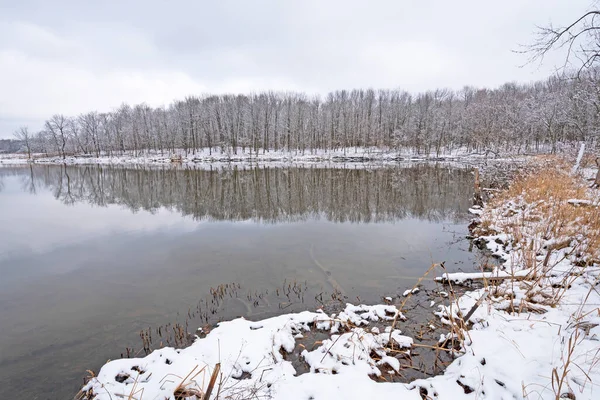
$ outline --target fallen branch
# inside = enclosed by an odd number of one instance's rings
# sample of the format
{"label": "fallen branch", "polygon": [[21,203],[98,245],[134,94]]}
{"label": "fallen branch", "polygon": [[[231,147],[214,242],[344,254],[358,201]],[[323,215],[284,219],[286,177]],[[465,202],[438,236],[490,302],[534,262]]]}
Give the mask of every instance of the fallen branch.
{"label": "fallen branch", "polygon": [[466,273],[458,272],[460,273],[445,273],[441,276],[435,278],[435,281],[444,284],[451,282],[455,284],[467,284],[475,280],[500,281],[512,279],[515,280],[525,280],[529,277],[530,269],[521,270],[514,273],[510,273],[503,271],[484,272]]}
{"label": "fallen branch", "polygon": [[466,323],[467,323],[470,318],[474,313],[476,310],[488,296],[490,292],[486,291],[482,294],[482,295],[472,307],[462,320]]}

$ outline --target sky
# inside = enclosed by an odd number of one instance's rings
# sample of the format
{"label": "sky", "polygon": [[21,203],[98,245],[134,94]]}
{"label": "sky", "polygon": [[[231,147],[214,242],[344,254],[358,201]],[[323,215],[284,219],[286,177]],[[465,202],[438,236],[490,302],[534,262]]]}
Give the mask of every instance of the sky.
{"label": "sky", "polygon": [[441,88],[459,89],[464,86],[495,87],[509,81],[524,82],[546,78],[562,63],[561,53],[554,53],[542,63],[526,64],[527,56],[517,52],[533,41],[536,25],[566,25],[591,7],[591,0],[509,0],[505,1],[439,0],[391,0],[387,1],[323,0],[182,1],[174,0],[106,0],[99,2],[60,0],[0,0],[0,138],[10,138],[19,126],[28,126],[33,132],[42,128],[44,120],[55,114],[75,115],[94,110],[102,112],[113,110],[123,103],[136,104],[144,102],[152,106],[168,105],[172,100],[205,93],[248,93],[266,90],[306,92],[310,94],[325,94],[330,90],[360,88],[399,88],[412,92]]}

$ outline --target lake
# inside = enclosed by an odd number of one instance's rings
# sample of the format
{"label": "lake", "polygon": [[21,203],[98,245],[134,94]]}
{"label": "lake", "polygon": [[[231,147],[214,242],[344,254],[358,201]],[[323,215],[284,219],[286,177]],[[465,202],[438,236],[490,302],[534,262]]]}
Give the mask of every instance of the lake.
{"label": "lake", "polygon": [[[173,324],[188,324],[187,330],[238,316],[258,319],[281,313],[314,308],[326,300],[378,303],[383,296],[394,296],[410,287],[434,262],[445,261],[448,269],[471,271],[477,257],[465,239],[473,184],[471,168],[436,164],[411,164],[379,167],[351,164],[335,168],[253,167],[223,167],[215,168],[83,166],[43,165],[0,167],[0,390],[0,398],[19,397],[35,399],[72,398],[81,385],[87,369],[97,370],[106,360],[120,357],[128,347],[134,352],[141,350],[140,330]],[[173,344],[174,337],[163,337],[163,344]]]}

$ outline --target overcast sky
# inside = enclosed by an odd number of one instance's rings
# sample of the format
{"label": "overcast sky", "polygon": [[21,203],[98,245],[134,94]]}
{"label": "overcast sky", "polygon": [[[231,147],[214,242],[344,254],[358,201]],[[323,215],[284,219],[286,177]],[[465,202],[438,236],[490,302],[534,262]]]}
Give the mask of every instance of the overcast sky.
{"label": "overcast sky", "polygon": [[125,102],[132,104],[145,102],[153,106],[164,105],[190,94],[290,90],[320,93],[343,88],[401,88],[414,92],[442,87],[459,88],[465,85],[494,87],[508,81],[526,82],[546,77],[560,61],[559,55],[547,58],[541,68],[539,64],[522,66],[527,57],[513,52],[532,40],[535,25],[565,24],[587,10],[592,3],[588,0],[516,0],[504,1],[422,0],[358,1],[350,0],[190,1],[156,0],[130,1],[0,0],[0,138],[10,137],[18,126],[27,125],[34,130],[41,129],[44,119],[56,113],[72,115],[91,110],[108,111]]}

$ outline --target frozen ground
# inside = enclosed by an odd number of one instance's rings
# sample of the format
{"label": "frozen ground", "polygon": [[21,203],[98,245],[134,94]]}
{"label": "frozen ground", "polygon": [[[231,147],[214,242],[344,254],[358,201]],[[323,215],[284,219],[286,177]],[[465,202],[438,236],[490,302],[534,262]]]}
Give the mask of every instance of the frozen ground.
{"label": "frozen ground", "polygon": [[[159,152],[155,151],[127,152],[123,155],[111,155],[105,154],[98,157],[91,155],[68,156],[64,159],[59,156],[48,157],[43,154],[34,154],[32,157],[35,163],[44,164],[105,164],[128,165],[165,165],[175,163],[185,165],[204,166],[217,166],[227,164],[255,164],[307,166],[320,165],[360,163],[394,163],[400,161],[422,161],[426,160],[437,161],[472,161],[493,159],[493,155],[474,153],[459,150],[442,154],[416,155],[408,153],[370,148],[352,148],[327,151],[323,150],[308,151],[277,151],[271,150],[264,152],[260,150],[258,154],[248,149],[238,148],[236,153],[229,151],[223,152],[216,150],[211,151],[204,149],[186,154],[183,150]],[[0,164],[21,164],[29,162],[25,154],[11,155],[0,155]]]}
{"label": "frozen ground", "polygon": [[[406,360],[415,349],[413,339],[402,335],[403,325],[411,323],[393,305],[355,306],[348,304],[343,312],[333,316],[317,311],[283,315],[257,322],[238,319],[223,323],[185,349],[162,348],[143,358],[123,359],[109,362],[82,388],[81,397],[87,399],[201,399],[218,364],[220,368],[210,399],[353,399],[378,398],[459,400],[464,399],[567,399],[591,400],[600,398],[600,266],[593,253],[596,249],[584,247],[593,227],[581,223],[573,237],[554,237],[541,229],[556,216],[539,214],[538,204],[527,203],[523,197],[518,196],[482,210],[474,209],[480,227],[475,230],[478,242],[501,261],[493,270],[479,273],[444,274],[437,279],[447,282],[451,293],[451,285],[484,282],[455,300],[450,294],[447,305],[438,305],[432,310],[451,330],[460,345],[451,350],[457,355],[444,374],[407,383],[377,382],[370,377],[381,375],[383,371],[400,374],[407,365]],[[313,330],[328,332],[328,338],[314,343],[311,349],[298,343],[300,339]],[[295,350],[300,352],[310,371],[299,375],[286,355]],[[593,207],[598,204],[598,192],[588,190],[585,200],[591,202],[580,207]],[[374,321],[389,322],[386,331],[371,328]],[[449,338],[442,335],[440,344]],[[515,224],[523,229],[514,231]]]}

